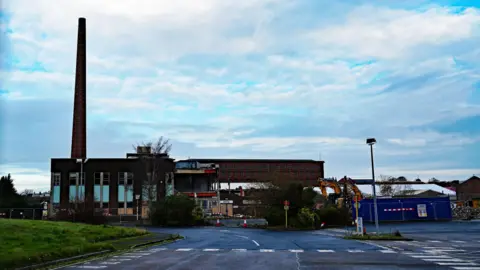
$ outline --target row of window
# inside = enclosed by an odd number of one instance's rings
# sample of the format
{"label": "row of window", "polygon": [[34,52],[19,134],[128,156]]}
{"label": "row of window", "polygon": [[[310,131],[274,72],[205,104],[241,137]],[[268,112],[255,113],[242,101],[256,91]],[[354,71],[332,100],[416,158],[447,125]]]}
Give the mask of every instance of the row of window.
{"label": "row of window", "polygon": [[[110,172],[94,172],[94,185],[110,185]],[[85,185],[85,173],[71,172],[69,175],[69,185],[78,186]],[[133,185],[133,173],[127,172],[118,172],[118,185]],[[52,182],[53,186],[60,186],[61,180],[61,173],[52,173]]]}

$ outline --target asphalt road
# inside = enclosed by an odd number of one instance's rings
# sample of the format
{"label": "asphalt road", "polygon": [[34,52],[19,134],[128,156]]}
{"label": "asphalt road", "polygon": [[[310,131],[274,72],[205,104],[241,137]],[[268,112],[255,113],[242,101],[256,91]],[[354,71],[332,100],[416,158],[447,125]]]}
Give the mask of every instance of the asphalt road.
{"label": "asphalt road", "polygon": [[392,242],[385,243],[363,242],[346,240],[336,237],[334,232],[328,230],[312,232],[275,232],[256,229],[205,227],[207,228],[175,229],[156,229],[157,232],[180,233],[185,239],[167,245],[151,247],[146,249],[133,251],[120,255],[92,261],[67,267],[65,269],[208,269],[226,269],[230,270],[243,269],[341,269],[376,269],[380,270],[401,269],[480,269],[480,263],[478,268],[453,268],[449,263],[463,263],[458,267],[475,267],[475,264],[459,259],[449,261],[449,256],[426,252],[424,248],[407,245],[408,248],[403,249],[394,245],[387,247]]}

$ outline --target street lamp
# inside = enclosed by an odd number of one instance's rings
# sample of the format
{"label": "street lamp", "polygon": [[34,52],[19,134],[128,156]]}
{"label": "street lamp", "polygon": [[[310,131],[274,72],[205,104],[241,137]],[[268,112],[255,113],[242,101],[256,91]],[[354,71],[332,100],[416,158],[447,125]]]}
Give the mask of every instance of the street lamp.
{"label": "street lamp", "polygon": [[140,194],[136,194],[135,196],[136,200],[136,219],[138,222],[139,218],[139,204]]}
{"label": "street lamp", "polygon": [[373,193],[374,207],[374,213],[376,230],[377,234],[379,233],[379,229],[378,212],[377,206],[376,187],[375,177],[374,166],[373,145],[377,142],[375,138],[367,138],[366,140],[366,144],[370,145],[371,162],[372,176],[372,181],[373,179],[372,186]]}

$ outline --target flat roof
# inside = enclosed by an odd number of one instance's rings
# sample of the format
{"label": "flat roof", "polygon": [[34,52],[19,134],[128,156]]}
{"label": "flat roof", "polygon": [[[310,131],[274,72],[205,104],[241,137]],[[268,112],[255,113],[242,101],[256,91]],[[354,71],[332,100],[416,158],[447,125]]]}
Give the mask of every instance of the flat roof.
{"label": "flat roof", "polygon": [[191,159],[183,160],[178,160],[181,161],[188,161],[209,162],[263,162],[267,163],[270,162],[299,163],[314,162],[319,163],[323,163],[326,161],[321,161],[310,159],[230,159],[226,158],[224,159],[214,158],[210,159],[204,158],[189,158]]}

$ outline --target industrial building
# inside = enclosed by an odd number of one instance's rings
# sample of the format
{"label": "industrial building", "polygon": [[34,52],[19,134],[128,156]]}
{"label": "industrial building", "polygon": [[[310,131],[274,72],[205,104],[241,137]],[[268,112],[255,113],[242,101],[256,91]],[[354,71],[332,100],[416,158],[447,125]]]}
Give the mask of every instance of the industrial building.
{"label": "industrial building", "polygon": [[167,155],[153,155],[150,148],[138,147],[136,153],[129,153],[123,158],[88,158],[87,153],[86,68],[86,22],[85,18],[80,18],[78,28],[75,86],[73,113],[73,121],[70,158],[51,158],[51,166],[50,215],[59,210],[76,210],[79,205],[107,215],[136,215],[138,211],[144,214],[145,200],[145,183],[149,183],[152,171],[146,168],[145,160],[154,160],[158,162],[154,172],[161,179],[166,178],[155,184],[155,199],[160,199],[167,195],[172,195],[176,193],[184,193],[194,198],[207,210],[220,212],[222,207],[215,200],[219,200],[218,191],[223,183],[239,183],[277,181],[288,182],[299,182],[307,186],[316,186],[318,178],[324,178],[324,162],[311,160],[271,160],[249,159],[192,159],[176,162]]}

